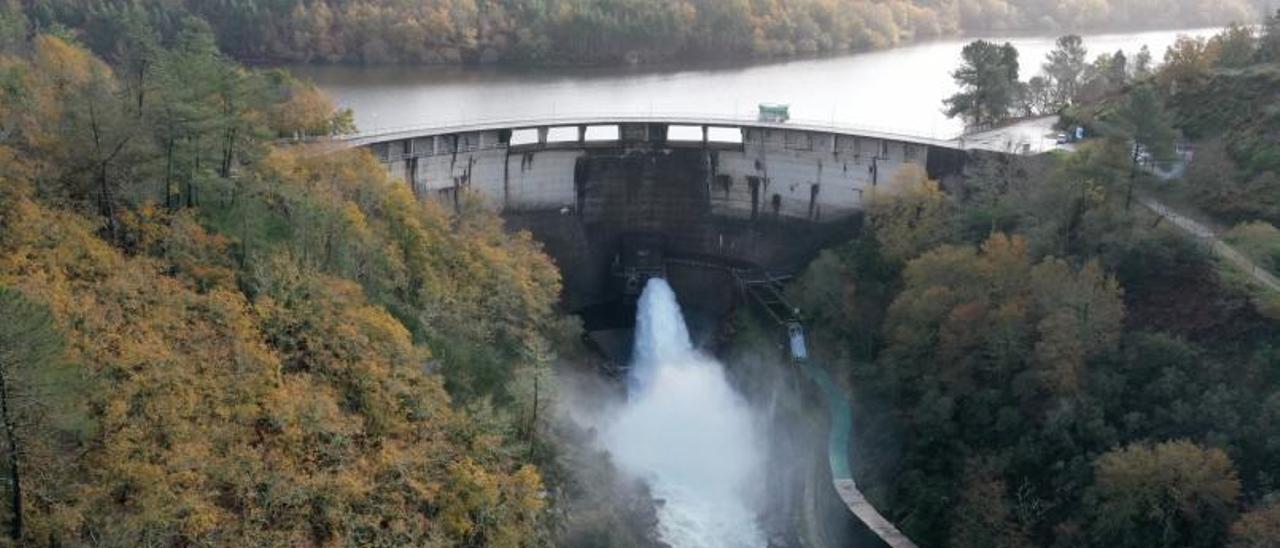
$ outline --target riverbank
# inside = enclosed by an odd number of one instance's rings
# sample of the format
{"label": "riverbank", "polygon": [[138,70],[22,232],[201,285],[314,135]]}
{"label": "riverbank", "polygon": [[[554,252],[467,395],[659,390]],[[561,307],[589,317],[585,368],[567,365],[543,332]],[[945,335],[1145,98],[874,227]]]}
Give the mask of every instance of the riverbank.
{"label": "riverbank", "polygon": [[679,70],[709,70],[743,68],[837,58],[900,48],[923,46],[938,42],[985,40],[992,41],[1025,40],[1070,34],[1101,36],[1120,36],[1134,34],[1197,33],[1206,28],[1221,28],[1232,21],[1226,21],[1217,26],[1160,26],[1123,28],[1107,27],[1048,29],[1013,29],[968,31],[906,39],[881,45],[783,53],[700,51],[649,59],[640,56],[580,61],[568,60],[534,60],[475,57],[452,57],[431,62],[397,62],[369,63],[356,60],[336,60],[314,59],[303,61],[288,58],[270,57],[241,59],[244,64],[258,68],[334,67],[355,69],[384,68],[406,70],[459,70],[463,71],[489,69],[516,72],[538,72],[548,70],[614,71],[621,70],[641,72]]}

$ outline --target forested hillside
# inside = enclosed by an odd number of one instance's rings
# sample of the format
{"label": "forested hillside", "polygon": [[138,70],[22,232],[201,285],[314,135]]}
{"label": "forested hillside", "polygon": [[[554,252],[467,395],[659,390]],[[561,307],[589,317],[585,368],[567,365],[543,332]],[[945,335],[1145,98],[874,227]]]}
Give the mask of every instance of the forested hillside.
{"label": "forested hillside", "polygon": [[[1141,205],[1135,194],[1178,195],[1225,221],[1246,223],[1228,233],[1264,267],[1280,265],[1280,233],[1274,227],[1280,127],[1276,78],[1280,49],[1279,13],[1259,35],[1235,27],[1210,40],[1181,39],[1154,73],[1117,71],[1109,86],[1077,85],[1104,74],[1114,58],[1105,52],[1093,66],[1085,65],[1084,47],[1070,39],[1059,42],[1080,52],[1076,82],[1050,81],[1076,91],[1065,98],[1074,121],[1086,123],[1093,137],[1071,151],[1038,157],[976,157],[967,167],[967,178],[945,190],[921,173],[908,173],[894,182],[898,191],[873,198],[863,235],[847,245],[824,253],[791,290],[798,304],[812,315],[815,357],[845,379],[853,392],[858,483],[881,510],[922,546],[1265,547],[1280,543],[1280,298]],[[1188,173],[1156,176],[1174,156],[1179,129],[1195,152]]]}
{"label": "forested hillside", "polygon": [[1206,40],[1180,38],[1165,56],[1166,64],[1157,77],[1143,81],[1119,94],[1118,90],[1081,102],[1067,111],[1072,120],[1104,133],[1123,133],[1132,123],[1125,118],[1137,98],[1147,105],[1145,118],[1180,135],[1186,152],[1178,157],[1172,147],[1152,147],[1151,157],[1158,162],[1172,162],[1183,175],[1151,185],[1151,190],[1200,214],[1206,220],[1228,230],[1227,237],[1262,266],[1280,275],[1280,205],[1280,96],[1275,95],[1280,86],[1280,10],[1267,19],[1260,32],[1233,26]]}
{"label": "forested hillside", "polygon": [[0,422],[4,428],[0,516],[5,542],[20,545],[174,546],[363,545],[515,546],[550,543],[549,496],[534,461],[540,458],[536,384],[553,358],[551,339],[565,330],[551,309],[560,287],[556,269],[527,236],[509,236],[487,209],[466,203],[455,213],[418,200],[363,151],[318,155],[271,144],[281,137],[341,131],[350,123],[323,95],[283,73],[247,71],[219,53],[212,30],[198,19],[183,19],[168,38],[138,26],[116,43],[113,65],[102,62],[66,32],[7,34],[0,46]]}
{"label": "forested hillside", "polygon": [[[213,27],[221,48],[235,57],[250,62],[440,63],[481,62],[558,63],[652,62],[688,56],[772,56],[880,48],[914,40],[993,31],[1098,31],[1120,29],[1158,29],[1252,21],[1267,4],[1266,0],[611,0],[250,0],[237,2],[134,0],[33,0],[22,2],[33,21],[43,29],[58,24],[81,30],[90,47],[109,55],[117,39],[144,22],[172,35],[187,15],[203,16]],[[15,7],[19,0],[3,0]]]}

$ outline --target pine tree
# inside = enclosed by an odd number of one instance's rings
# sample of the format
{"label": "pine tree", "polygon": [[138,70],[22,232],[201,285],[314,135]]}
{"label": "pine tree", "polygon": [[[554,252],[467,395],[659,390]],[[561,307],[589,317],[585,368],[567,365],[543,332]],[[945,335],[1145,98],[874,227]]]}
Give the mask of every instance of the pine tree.
{"label": "pine tree", "polygon": [[39,463],[35,461],[33,447],[52,435],[50,416],[60,410],[50,408],[64,401],[56,393],[68,390],[71,385],[62,374],[67,371],[63,358],[65,343],[48,309],[30,300],[14,288],[0,286],[0,338],[0,425],[5,455],[4,472],[7,479],[9,513],[9,537],[16,542],[21,542],[24,537],[25,488],[28,475]]}

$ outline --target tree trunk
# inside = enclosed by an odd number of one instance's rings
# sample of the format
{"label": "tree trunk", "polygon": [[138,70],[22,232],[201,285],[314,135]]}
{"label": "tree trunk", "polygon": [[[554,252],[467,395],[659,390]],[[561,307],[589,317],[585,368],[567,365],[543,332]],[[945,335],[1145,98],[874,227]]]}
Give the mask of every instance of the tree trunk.
{"label": "tree trunk", "polygon": [[1130,210],[1137,174],[1139,155],[1140,150],[1139,146],[1136,142],[1133,147],[1133,151],[1131,159],[1131,169],[1125,203],[1125,210],[1126,212]]}
{"label": "tree trunk", "polygon": [[[244,270],[251,248],[252,242],[249,236],[247,226],[247,215],[245,211],[246,207],[240,207],[241,235],[242,244],[238,259],[238,265],[240,269]],[[237,184],[236,198],[238,199],[239,192],[243,192]]]}
{"label": "tree trunk", "polygon": [[[199,171],[199,159],[200,155],[198,138],[194,141],[193,152],[193,166],[188,175],[186,183],[187,190],[185,199],[187,208],[193,208],[195,205],[194,189],[195,191],[194,180]],[[192,141],[189,137],[188,142]]]}
{"label": "tree trunk", "polygon": [[171,135],[167,141],[166,156],[165,197],[165,204],[167,209],[171,211],[175,209],[175,206],[172,195],[174,156],[175,140]]}
{"label": "tree trunk", "polygon": [[141,63],[138,69],[137,80],[138,84],[136,100],[136,106],[137,110],[136,114],[138,119],[142,119],[144,114],[145,94],[145,80],[148,65],[145,63]]}
{"label": "tree trunk", "polygon": [[106,219],[109,236],[112,243],[118,243],[117,234],[117,223],[114,214],[114,199],[111,193],[107,170],[107,162],[100,162],[98,166],[96,178],[98,182],[99,190],[99,202],[100,214]]}
{"label": "tree trunk", "polygon": [[526,433],[528,444],[528,457],[532,459],[535,446],[536,433],[538,416],[539,396],[539,377],[536,368],[533,374],[533,403],[532,416]]}
{"label": "tree trunk", "polygon": [[237,133],[236,128],[233,127],[227,130],[226,135],[221,166],[220,167],[220,176],[227,179],[230,175],[234,155],[234,145]]}
{"label": "tree trunk", "polygon": [[15,426],[9,408],[9,400],[6,379],[0,375],[0,420],[4,423],[6,439],[9,451],[9,477],[11,485],[11,504],[13,511],[13,516],[10,528],[10,537],[16,542],[20,542],[23,536],[23,502],[19,461],[19,450]]}

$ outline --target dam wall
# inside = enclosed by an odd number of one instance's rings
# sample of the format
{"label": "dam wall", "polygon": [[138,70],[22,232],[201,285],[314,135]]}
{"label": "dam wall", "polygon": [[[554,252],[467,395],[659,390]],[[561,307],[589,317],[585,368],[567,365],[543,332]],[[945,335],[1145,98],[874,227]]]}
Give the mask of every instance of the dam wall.
{"label": "dam wall", "polygon": [[409,183],[418,196],[456,205],[464,193],[475,194],[500,212],[511,229],[531,231],[561,267],[565,283],[564,302],[574,310],[616,297],[618,268],[625,268],[624,248],[642,245],[666,256],[728,264],[751,265],[775,272],[797,272],[823,248],[847,239],[856,228],[862,211],[875,194],[892,192],[892,181],[906,166],[917,166],[937,179],[959,171],[964,154],[940,142],[896,136],[850,134],[772,124],[732,127],[651,122],[622,122],[563,126],[497,127],[389,135],[353,140],[353,145],[369,147],[392,175]]}
{"label": "dam wall", "polygon": [[936,156],[945,152],[939,146],[880,138],[774,128],[741,128],[739,142],[666,139],[667,126],[637,124],[616,126],[621,138],[603,141],[582,140],[512,144],[512,130],[492,130],[414,137],[368,144],[392,174],[412,184],[416,193],[446,198],[463,187],[477,192],[503,212],[571,208],[578,202],[574,175],[579,159],[604,151],[615,153],[702,150],[706,155],[703,183],[710,190],[705,194],[713,214],[754,220],[763,216],[820,222],[848,217],[861,210],[872,193],[885,190],[903,165],[913,164],[926,169],[931,148]]}

